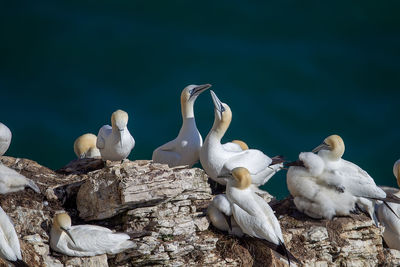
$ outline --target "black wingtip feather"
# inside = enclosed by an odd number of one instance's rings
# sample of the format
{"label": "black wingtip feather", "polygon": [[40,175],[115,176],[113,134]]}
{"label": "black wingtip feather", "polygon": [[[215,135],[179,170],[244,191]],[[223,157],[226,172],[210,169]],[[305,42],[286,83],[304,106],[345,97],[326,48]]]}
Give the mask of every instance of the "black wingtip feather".
{"label": "black wingtip feather", "polygon": [[300,160],[296,160],[298,161],[288,162],[287,162],[284,164],[286,168],[287,167],[296,166],[305,167],[304,163]]}
{"label": "black wingtip feather", "polygon": [[271,165],[270,163],[270,167],[272,165],[281,164],[279,163],[284,163],[285,161],[284,157],[281,155],[277,156],[271,158],[272,160]]}
{"label": "black wingtip feather", "polygon": [[19,260],[12,262],[15,267],[29,267],[29,265],[22,260]]}

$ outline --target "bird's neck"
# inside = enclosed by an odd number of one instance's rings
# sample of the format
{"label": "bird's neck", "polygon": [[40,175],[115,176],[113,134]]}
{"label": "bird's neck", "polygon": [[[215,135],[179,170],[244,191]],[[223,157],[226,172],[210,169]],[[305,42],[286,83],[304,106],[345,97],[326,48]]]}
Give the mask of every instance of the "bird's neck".
{"label": "bird's neck", "polygon": [[182,116],[183,120],[190,118],[194,118],[194,102],[192,101],[187,101],[183,99],[181,101],[181,108]]}
{"label": "bird's neck", "polygon": [[222,120],[220,121],[216,119],[215,118],[213,126],[210,132],[210,136],[211,136],[217,140],[220,141],[225,134],[230,125],[230,121],[226,121]]}

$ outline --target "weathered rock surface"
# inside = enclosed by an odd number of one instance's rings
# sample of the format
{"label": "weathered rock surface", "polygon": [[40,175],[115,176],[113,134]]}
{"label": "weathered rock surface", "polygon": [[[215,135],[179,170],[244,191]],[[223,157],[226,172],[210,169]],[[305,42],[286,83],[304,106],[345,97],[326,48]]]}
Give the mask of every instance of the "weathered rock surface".
{"label": "weathered rock surface", "polygon": [[[29,189],[19,192],[0,196],[0,204],[13,221],[20,240],[24,260],[32,266],[182,266],[186,265],[207,266],[287,266],[281,256],[271,250],[261,241],[247,237],[239,239],[227,235],[210,226],[205,214],[209,202],[213,197],[207,177],[201,169],[173,168],[143,160],[104,165],[101,161],[87,159],[73,162],[56,173],[30,160],[0,157],[3,163],[15,169],[36,182],[43,193],[38,195]],[[306,266],[400,266],[400,251],[385,249],[382,244],[381,229],[375,227],[370,219],[363,214],[337,218],[331,221],[321,220],[314,220],[298,212],[293,205],[293,201],[289,198],[282,201],[274,201],[273,207],[280,221],[287,248]],[[128,233],[136,244],[135,248],[116,255],[101,255],[94,257],[73,258],[56,253],[49,248],[49,233],[53,215],[59,210],[66,210],[71,216],[74,224],[90,223],[107,227],[114,230]]]}

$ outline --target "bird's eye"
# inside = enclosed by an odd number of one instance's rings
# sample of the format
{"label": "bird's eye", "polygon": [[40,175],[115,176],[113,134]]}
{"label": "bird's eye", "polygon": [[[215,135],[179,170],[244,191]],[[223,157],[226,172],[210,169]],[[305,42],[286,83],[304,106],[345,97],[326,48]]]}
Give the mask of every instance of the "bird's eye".
{"label": "bird's eye", "polygon": [[193,88],[189,90],[189,93],[191,96],[194,90],[194,88]]}
{"label": "bird's eye", "polygon": [[221,113],[225,111],[225,109],[221,103],[221,107],[220,110],[221,108]]}

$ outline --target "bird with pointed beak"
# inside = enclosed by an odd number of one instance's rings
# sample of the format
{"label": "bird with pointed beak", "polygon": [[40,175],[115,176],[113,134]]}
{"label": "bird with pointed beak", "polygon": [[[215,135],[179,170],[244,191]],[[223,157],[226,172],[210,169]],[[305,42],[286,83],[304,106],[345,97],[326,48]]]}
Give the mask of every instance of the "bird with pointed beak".
{"label": "bird with pointed beak", "polygon": [[195,101],[200,94],[211,87],[210,83],[201,85],[190,85],[183,89],[181,96],[182,126],[177,137],[174,140],[170,141],[154,150],[152,157],[152,160],[157,163],[168,164],[169,167],[182,166],[186,165],[192,167],[195,163],[199,161],[199,153],[203,142],[201,135],[198,130],[196,125],[194,113],[194,105]]}
{"label": "bird with pointed beak", "polygon": [[53,250],[69,256],[75,256],[79,257],[86,256],[93,256],[107,253],[108,254],[116,254],[135,246],[134,242],[130,241],[130,237],[126,234],[122,233],[115,233],[107,228],[95,225],[80,225],[72,226],[70,216],[66,213],[58,213],[53,219],[53,223],[50,234],[50,245]]}
{"label": "bird with pointed beak", "polygon": [[104,161],[108,160],[113,161],[121,161],[128,157],[131,151],[135,145],[135,141],[127,128],[128,119],[128,115],[125,111],[121,110],[117,110],[112,114],[111,119],[112,126],[106,125],[100,128],[99,132],[97,136],[96,147],[100,150],[101,156]]}
{"label": "bird with pointed beak", "polygon": [[228,199],[231,204],[232,208],[233,217],[244,233],[252,237],[262,239],[268,246],[287,258],[289,262],[289,266],[291,260],[298,262],[298,261],[286,248],[279,222],[274,213],[274,212],[266,201],[255,193],[251,188],[252,178],[249,170],[243,167],[237,167],[232,170],[231,175],[227,180],[226,194]]}
{"label": "bird with pointed beak", "polygon": [[332,219],[333,216],[340,215],[348,215],[357,207],[367,212],[376,224],[376,218],[374,214],[374,208],[375,200],[386,200],[386,193],[380,188],[375,183],[371,176],[357,165],[342,158],[345,150],[345,146],[341,137],[337,135],[332,135],[324,139],[322,144],[318,146],[310,152],[302,152],[299,156],[301,164],[296,163],[297,166],[291,166],[288,171],[287,176],[287,182],[288,188],[294,199],[294,203],[299,210],[314,218],[323,218]]}
{"label": "bird with pointed beak", "polygon": [[282,163],[284,159],[277,157],[272,159],[259,150],[253,149],[248,149],[247,145],[243,142],[221,144],[221,140],[229,127],[232,117],[232,113],[230,107],[226,104],[221,102],[215,93],[211,90],[210,92],[213,100],[215,117],[213,126],[208,134],[200,151],[200,161],[204,170],[212,179],[221,184],[226,184],[226,176],[230,176],[230,172],[237,167],[246,167],[252,175],[253,190],[258,190],[258,186],[265,184],[273,175],[283,167]]}

